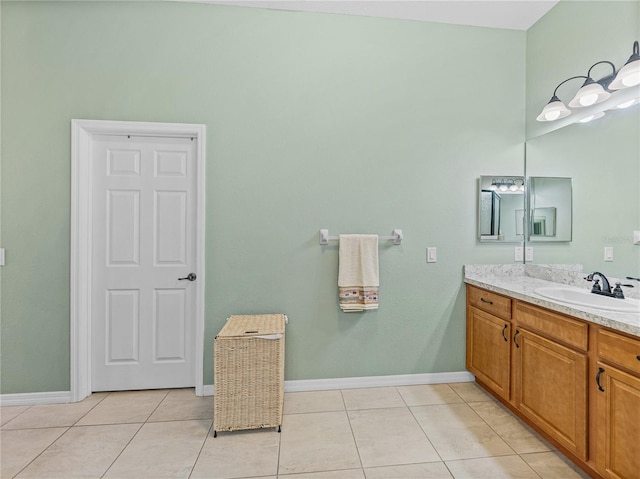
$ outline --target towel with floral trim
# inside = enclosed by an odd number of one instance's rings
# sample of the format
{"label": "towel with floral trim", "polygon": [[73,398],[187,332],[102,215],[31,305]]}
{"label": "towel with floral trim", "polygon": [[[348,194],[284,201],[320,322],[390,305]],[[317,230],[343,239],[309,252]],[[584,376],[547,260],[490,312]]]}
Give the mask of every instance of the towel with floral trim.
{"label": "towel with floral trim", "polygon": [[338,277],[339,303],[341,309],[346,312],[359,312],[378,309],[379,285],[378,235],[370,235],[348,234],[339,236],[339,273]]}

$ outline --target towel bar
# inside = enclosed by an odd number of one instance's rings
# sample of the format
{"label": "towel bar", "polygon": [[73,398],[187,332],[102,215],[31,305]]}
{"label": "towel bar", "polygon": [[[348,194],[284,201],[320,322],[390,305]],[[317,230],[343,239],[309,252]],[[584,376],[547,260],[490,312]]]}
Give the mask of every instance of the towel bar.
{"label": "towel bar", "polygon": [[[393,229],[393,235],[387,236],[379,235],[379,240],[393,240],[395,245],[401,245],[403,238],[403,234],[401,229]],[[319,239],[320,245],[327,245],[330,240],[339,240],[339,236],[330,236],[327,229],[319,229]]]}

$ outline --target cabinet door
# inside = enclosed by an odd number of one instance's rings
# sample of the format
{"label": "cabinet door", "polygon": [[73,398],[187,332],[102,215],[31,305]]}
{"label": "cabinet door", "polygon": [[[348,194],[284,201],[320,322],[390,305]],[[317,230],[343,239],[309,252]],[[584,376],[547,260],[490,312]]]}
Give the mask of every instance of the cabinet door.
{"label": "cabinet door", "polygon": [[618,479],[626,479],[637,477],[640,472],[640,454],[637,449],[640,442],[640,378],[625,373],[617,369],[604,364],[598,363],[599,379],[598,384],[600,388],[597,395],[598,425],[597,423],[598,453],[600,457],[604,452],[604,458],[599,457],[598,464],[601,473],[606,477]]}
{"label": "cabinet door", "polygon": [[587,427],[588,421],[587,398],[587,379],[588,363],[586,355],[575,351],[519,327],[514,334],[515,354],[515,396],[517,407],[520,411],[562,444],[582,459],[587,460]]}
{"label": "cabinet door", "polygon": [[467,307],[467,343],[466,366],[479,380],[496,393],[509,401],[510,389],[510,344],[509,340],[511,329],[511,321],[504,320],[472,307]]}

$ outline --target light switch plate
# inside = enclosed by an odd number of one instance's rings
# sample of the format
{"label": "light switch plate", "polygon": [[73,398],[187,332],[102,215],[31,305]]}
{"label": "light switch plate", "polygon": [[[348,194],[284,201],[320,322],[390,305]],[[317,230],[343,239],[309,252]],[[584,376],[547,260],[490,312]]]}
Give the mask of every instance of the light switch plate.
{"label": "light switch plate", "polygon": [[514,262],[522,262],[524,259],[524,251],[523,247],[515,247],[514,250]]}
{"label": "light switch plate", "polygon": [[0,266],[4,266],[5,264],[5,250],[4,248],[0,248]]}
{"label": "light switch plate", "polygon": [[634,231],[633,234],[633,243],[637,245],[640,245],[640,231]]}
{"label": "light switch plate", "polygon": [[526,247],[525,250],[525,261],[528,262],[533,262],[534,258],[533,253],[533,247]]}
{"label": "light switch plate", "polygon": [[604,261],[608,262],[612,262],[613,260],[613,247],[604,247]]}
{"label": "light switch plate", "polygon": [[427,250],[427,262],[429,263],[433,263],[437,262],[437,248],[435,247],[428,247]]}

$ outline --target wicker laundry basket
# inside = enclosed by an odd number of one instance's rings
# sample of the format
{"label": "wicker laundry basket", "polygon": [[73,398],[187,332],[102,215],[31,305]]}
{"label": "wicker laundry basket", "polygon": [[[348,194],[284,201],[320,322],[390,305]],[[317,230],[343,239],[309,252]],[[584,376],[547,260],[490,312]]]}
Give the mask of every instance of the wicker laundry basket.
{"label": "wicker laundry basket", "polygon": [[214,340],[214,437],[221,431],[277,427],[279,432],[281,426],[284,397],[284,374],[285,330],[286,316],[282,314],[267,314],[263,315],[232,315]]}

